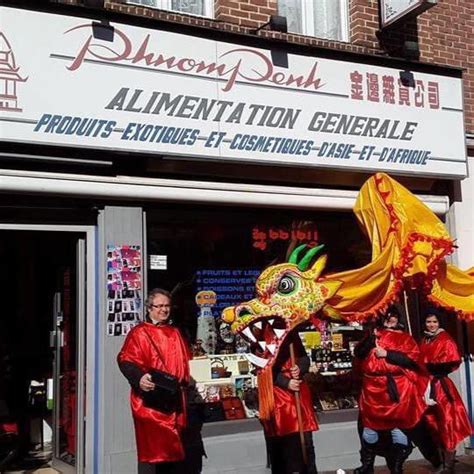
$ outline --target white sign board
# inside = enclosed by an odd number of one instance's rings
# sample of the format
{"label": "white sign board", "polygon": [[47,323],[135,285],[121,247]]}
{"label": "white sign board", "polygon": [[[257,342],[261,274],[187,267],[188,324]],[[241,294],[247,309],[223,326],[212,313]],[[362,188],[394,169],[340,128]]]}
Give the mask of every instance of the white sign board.
{"label": "white sign board", "polygon": [[150,262],[150,269],[153,270],[167,270],[167,255],[151,255],[149,256]]}
{"label": "white sign board", "polygon": [[407,17],[419,14],[437,4],[437,0],[380,0],[381,26],[383,28],[393,24]]}
{"label": "white sign board", "polygon": [[414,72],[413,87],[407,87],[400,81],[400,69],[290,54],[287,68],[274,66],[269,51],[196,37],[114,23],[113,42],[95,38],[90,20],[1,7],[0,52],[7,60],[0,63],[0,80],[8,90],[10,99],[0,103],[0,139],[6,141],[114,150],[222,161],[294,165],[459,178],[465,176],[467,167],[464,134],[462,82],[461,78]]}

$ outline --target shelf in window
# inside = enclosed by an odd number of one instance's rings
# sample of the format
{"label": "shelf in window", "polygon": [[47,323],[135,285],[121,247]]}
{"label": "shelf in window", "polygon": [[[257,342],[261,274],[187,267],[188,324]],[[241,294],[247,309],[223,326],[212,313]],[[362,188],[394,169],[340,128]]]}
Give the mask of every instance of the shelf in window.
{"label": "shelf in window", "polygon": [[324,376],[333,376],[346,375],[346,374],[351,372],[350,368],[345,370],[335,371],[317,372],[321,375]]}
{"label": "shelf in window", "polygon": [[343,325],[345,326],[342,326],[332,327],[328,329],[332,332],[335,332],[343,330],[351,331],[356,330],[363,330],[363,326],[359,325],[355,326],[347,325]]}
{"label": "shelf in window", "polygon": [[228,377],[228,378],[207,379],[203,379],[195,382],[199,383],[208,384],[214,385],[213,384],[227,383],[231,383],[232,381],[232,377]]}

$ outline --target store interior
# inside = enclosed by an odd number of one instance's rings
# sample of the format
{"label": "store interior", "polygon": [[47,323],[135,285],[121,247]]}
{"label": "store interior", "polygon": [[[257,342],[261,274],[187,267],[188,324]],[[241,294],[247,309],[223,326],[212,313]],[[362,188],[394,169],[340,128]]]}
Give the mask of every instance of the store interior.
{"label": "store interior", "polygon": [[[75,411],[76,407],[76,314],[76,286],[75,277],[77,236],[62,232],[0,230],[0,278],[9,295],[8,306],[1,312],[0,353],[0,472],[22,472],[53,465],[56,458],[73,469],[75,463],[76,441]],[[58,337],[52,332],[56,326]]]}

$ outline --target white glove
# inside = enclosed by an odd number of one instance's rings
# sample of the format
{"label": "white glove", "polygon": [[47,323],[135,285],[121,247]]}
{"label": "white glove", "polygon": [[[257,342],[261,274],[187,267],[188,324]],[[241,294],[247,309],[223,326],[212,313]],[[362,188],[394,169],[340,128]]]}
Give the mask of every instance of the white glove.
{"label": "white glove", "polygon": [[433,406],[437,404],[437,402],[431,398],[430,397],[431,385],[429,382],[428,384],[424,394],[424,400],[427,406]]}

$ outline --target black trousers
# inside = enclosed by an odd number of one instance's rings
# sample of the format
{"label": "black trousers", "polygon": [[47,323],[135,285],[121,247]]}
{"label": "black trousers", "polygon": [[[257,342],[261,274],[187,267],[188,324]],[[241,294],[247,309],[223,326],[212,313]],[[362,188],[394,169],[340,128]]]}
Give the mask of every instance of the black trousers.
{"label": "black trousers", "polygon": [[266,439],[272,474],[317,474],[314,445],[311,432],[304,432],[306,450],[308,461],[306,467],[303,461],[302,451],[299,433],[278,437],[271,437]]}

